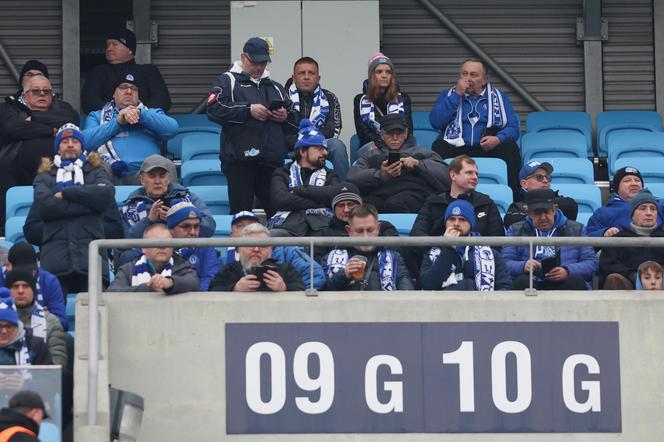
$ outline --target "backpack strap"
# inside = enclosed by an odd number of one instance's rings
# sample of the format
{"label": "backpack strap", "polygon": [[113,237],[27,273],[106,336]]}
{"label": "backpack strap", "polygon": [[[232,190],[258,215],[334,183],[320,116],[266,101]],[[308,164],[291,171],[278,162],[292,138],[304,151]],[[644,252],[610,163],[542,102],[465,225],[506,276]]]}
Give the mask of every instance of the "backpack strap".
{"label": "backpack strap", "polygon": [[8,442],[15,434],[20,433],[25,433],[31,435],[32,437],[36,437],[36,434],[32,431],[24,427],[20,426],[14,426],[7,428],[0,433],[0,442]]}

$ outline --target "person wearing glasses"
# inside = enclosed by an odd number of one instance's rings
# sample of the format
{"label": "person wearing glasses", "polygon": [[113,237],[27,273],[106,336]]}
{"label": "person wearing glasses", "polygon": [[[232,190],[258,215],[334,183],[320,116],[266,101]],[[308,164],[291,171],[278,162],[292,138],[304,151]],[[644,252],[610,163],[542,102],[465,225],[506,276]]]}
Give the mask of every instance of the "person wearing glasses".
{"label": "person wearing glasses", "polygon": [[[508,209],[504,218],[504,225],[506,230],[514,223],[524,220],[527,215],[526,206],[524,201],[528,191],[539,189],[549,189],[551,186],[553,167],[550,163],[546,162],[530,161],[521,168],[519,175],[521,190],[522,200],[513,202]],[[560,196],[556,190],[556,195],[555,202],[568,220],[576,220],[578,212],[578,206],[575,200],[568,197]]]}
{"label": "person wearing glasses", "polygon": [[162,143],[172,137],[178,130],[177,120],[167,116],[161,108],[149,108],[140,101],[139,92],[144,86],[133,73],[129,73],[117,81],[112,98],[103,108],[88,115],[84,132],[89,147],[99,153],[107,168],[111,169],[114,184],[139,184],[139,171],[142,163],[148,156],[160,153]]}
{"label": "person wearing glasses", "polygon": [[4,136],[0,152],[0,230],[4,232],[5,216],[5,193],[11,186],[31,185],[36,176],[42,157],[54,158],[53,144],[58,128],[67,123],[79,124],[79,115],[70,104],[55,98],[51,82],[44,75],[23,74],[23,91],[16,101],[8,102],[2,115],[2,121]]}

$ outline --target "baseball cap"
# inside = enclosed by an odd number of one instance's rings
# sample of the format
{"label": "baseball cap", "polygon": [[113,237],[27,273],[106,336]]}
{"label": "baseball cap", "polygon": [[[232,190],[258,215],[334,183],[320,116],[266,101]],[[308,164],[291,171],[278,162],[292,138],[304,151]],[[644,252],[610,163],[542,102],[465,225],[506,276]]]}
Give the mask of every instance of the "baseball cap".
{"label": "baseball cap", "polygon": [[231,227],[239,221],[245,219],[251,219],[259,223],[259,219],[257,215],[250,211],[241,211],[233,215],[233,217],[231,221]]}
{"label": "baseball cap", "polygon": [[537,169],[544,169],[549,175],[553,172],[554,168],[550,163],[546,162],[531,161],[525,164],[524,164],[519,173],[519,179],[523,180],[534,174]]}
{"label": "baseball cap", "polygon": [[551,209],[554,207],[556,195],[554,191],[555,190],[542,188],[533,190],[526,193],[525,203],[529,212],[534,210],[543,209]]}
{"label": "baseball cap", "polygon": [[269,54],[269,47],[265,39],[258,37],[255,37],[248,39],[243,48],[243,52],[247,54],[253,63],[272,62]]}
{"label": "baseball cap", "polygon": [[388,131],[398,129],[404,131],[409,129],[408,124],[403,116],[399,114],[389,114],[380,119],[380,124],[381,130]]}
{"label": "baseball cap", "polygon": [[43,410],[44,414],[44,418],[49,419],[50,417],[46,409],[44,402],[38,393],[30,390],[24,390],[16,393],[9,399],[8,406],[11,409],[21,408],[34,409],[39,409]]}
{"label": "baseball cap", "polygon": [[174,167],[173,163],[168,159],[162,156],[158,155],[151,155],[145,159],[142,164],[139,173],[149,172],[155,169],[160,168],[170,172]]}

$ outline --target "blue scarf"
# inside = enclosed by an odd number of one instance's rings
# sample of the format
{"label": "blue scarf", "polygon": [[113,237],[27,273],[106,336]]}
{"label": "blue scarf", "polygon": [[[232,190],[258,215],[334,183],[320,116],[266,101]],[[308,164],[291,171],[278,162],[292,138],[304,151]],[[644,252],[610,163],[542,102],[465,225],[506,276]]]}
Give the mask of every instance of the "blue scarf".
{"label": "blue scarf", "polygon": [[[147,283],[151,277],[150,269],[155,270],[154,268],[144,254],[139,259],[135,264],[132,273],[132,287]],[[171,258],[166,264],[160,273],[163,276],[171,277],[172,275],[173,259]]]}
{"label": "blue scarf", "polygon": [[[471,249],[473,254],[473,265],[475,276],[475,284],[478,291],[493,291],[495,287],[495,261],[492,249],[487,246],[463,246],[454,248],[461,259],[461,268],[457,269],[453,263],[451,271],[449,276],[442,284],[441,288],[446,288],[457,284],[464,279],[463,270],[464,263],[468,261]],[[441,252],[440,247],[434,247],[429,250],[429,260],[434,264]]]}
{"label": "blue scarf", "polygon": [[[380,123],[376,119],[376,108],[373,102],[365,95],[362,95],[360,102],[360,116],[363,122],[375,132],[380,134]],[[387,114],[394,114],[398,113],[401,117],[405,115],[405,111],[403,99],[401,93],[397,93],[396,101],[387,103]]]}
{"label": "blue scarf", "polygon": [[[490,102],[490,110],[487,115],[487,128],[504,128],[507,123],[507,115],[505,110],[503,97],[501,91],[495,88],[494,89],[490,83],[486,83],[486,92]],[[461,97],[457,110],[455,118],[449,123],[444,132],[444,140],[450,144],[457,147],[464,146],[462,116],[463,118],[463,105],[465,97]],[[449,97],[455,89],[453,85],[447,92]],[[475,122],[469,120],[474,127]]]}
{"label": "blue scarf", "polygon": [[[122,159],[114,148],[112,141],[110,139],[100,146],[97,151],[104,162],[110,165]],[[108,123],[117,117],[120,109],[116,104],[113,98],[105,104],[101,111],[100,125]],[[139,102],[137,108],[141,110],[147,108],[146,106]],[[122,132],[116,135],[119,136]],[[124,134],[126,134],[125,130]]]}
{"label": "blue scarf", "polygon": [[56,192],[60,192],[65,188],[73,186],[80,186],[84,184],[84,176],[82,168],[87,160],[88,159],[84,151],[76,160],[62,160],[60,155],[56,154],[54,157],[54,164],[58,169],[56,173]]}
{"label": "blue scarf", "polygon": [[[311,110],[309,116],[307,117],[315,127],[320,128],[325,122],[330,110],[329,103],[325,94],[319,84],[318,84],[313,92],[313,98]],[[298,111],[300,111],[299,93],[294,83],[289,88],[288,92],[294,108]]]}
{"label": "blue scarf", "polygon": [[[395,252],[389,249],[381,249],[378,253],[379,274],[381,289],[383,291],[392,291],[397,290],[398,263]],[[327,277],[332,278],[334,274],[343,271],[350,258],[349,254],[347,249],[333,249],[328,255],[326,269]],[[371,268],[365,269],[366,275],[370,274]]]}
{"label": "blue scarf", "polygon": [[[121,211],[123,221],[130,226],[132,226],[148,216],[150,209],[152,205],[150,197],[134,198],[122,206]],[[181,201],[192,202],[189,194],[181,197]]]}

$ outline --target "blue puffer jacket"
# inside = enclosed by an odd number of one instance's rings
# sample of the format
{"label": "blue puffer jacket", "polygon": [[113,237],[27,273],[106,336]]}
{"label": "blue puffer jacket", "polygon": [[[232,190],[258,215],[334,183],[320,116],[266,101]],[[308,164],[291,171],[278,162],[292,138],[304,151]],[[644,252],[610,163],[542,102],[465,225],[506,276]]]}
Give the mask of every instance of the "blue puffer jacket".
{"label": "blue puffer jacket", "polygon": [[[464,95],[462,98],[454,89],[448,95],[449,89],[443,90],[439,95],[430,113],[430,122],[432,126],[444,134],[446,128],[456,117],[459,102],[463,99],[462,112],[462,134],[466,146],[479,146],[482,134],[487,124],[488,109],[487,102],[487,89],[485,88],[482,96],[478,97]],[[499,130],[496,135],[502,143],[506,141],[517,141],[519,133],[518,122],[510,101],[506,94],[501,91],[507,120],[506,126]],[[467,116],[474,110],[478,113],[480,119],[473,125]]]}
{"label": "blue puffer jacket", "polygon": [[195,270],[200,282],[200,286],[199,291],[208,291],[209,286],[212,279],[220,269],[220,263],[216,251],[214,247],[201,247],[199,248],[185,248],[177,250],[176,251],[179,255],[186,259]]}
{"label": "blue puffer jacket", "polygon": [[108,141],[112,139],[113,146],[120,157],[128,165],[131,172],[138,172],[143,161],[146,157],[155,154],[160,154],[161,143],[175,135],[178,129],[178,124],[176,120],[168,116],[159,108],[146,108],[141,110],[139,123],[135,125],[124,124],[120,125],[117,120],[117,110],[112,120],[105,124],[101,124],[101,110],[93,112],[88,115],[83,133],[89,149],[95,150]]}
{"label": "blue puffer jacket", "polygon": [[[615,227],[622,229],[629,228],[631,221],[631,203],[623,199],[615,192],[603,207],[595,211],[589,220],[586,229],[587,236],[596,237],[601,237],[608,228]],[[664,219],[662,216],[663,212],[661,205],[658,214],[659,224],[664,223]]]}
{"label": "blue puffer jacket", "polygon": [[[593,271],[597,271],[599,267],[599,259],[591,246],[564,246],[559,248],[561,266],[567,269],[569,275],[576,275],[584,278],[589,289]],[[555,216],[553,233],[539,231],[533,224],[530,217],[511,226],[507,232],[507,236],[539,236],[576,237],[587,236],[583,225],[574,221],[567,220],[563,213],[558,209]],[[527,246],[506,246],[501,250],[508,269],[514,278],[524,274],[524,266],[529,257],[529,251]]]}
{"label": "blue puffer jacket", "polygon": [[[310,288],[310,260],[309,255],[305,253],[301,247],[289,246],[279,246],[273,248],[272,258],[281,263],[287,263],[297,270],[302,277],[305,288]],[[326,278],[322,267],[318,262],[314,261],[313,265],[314,269],[314,288],[319,290],[323,288]],[[229,263],[236,255],[232,248],[222,249],[219,259],[222,268]]]}

